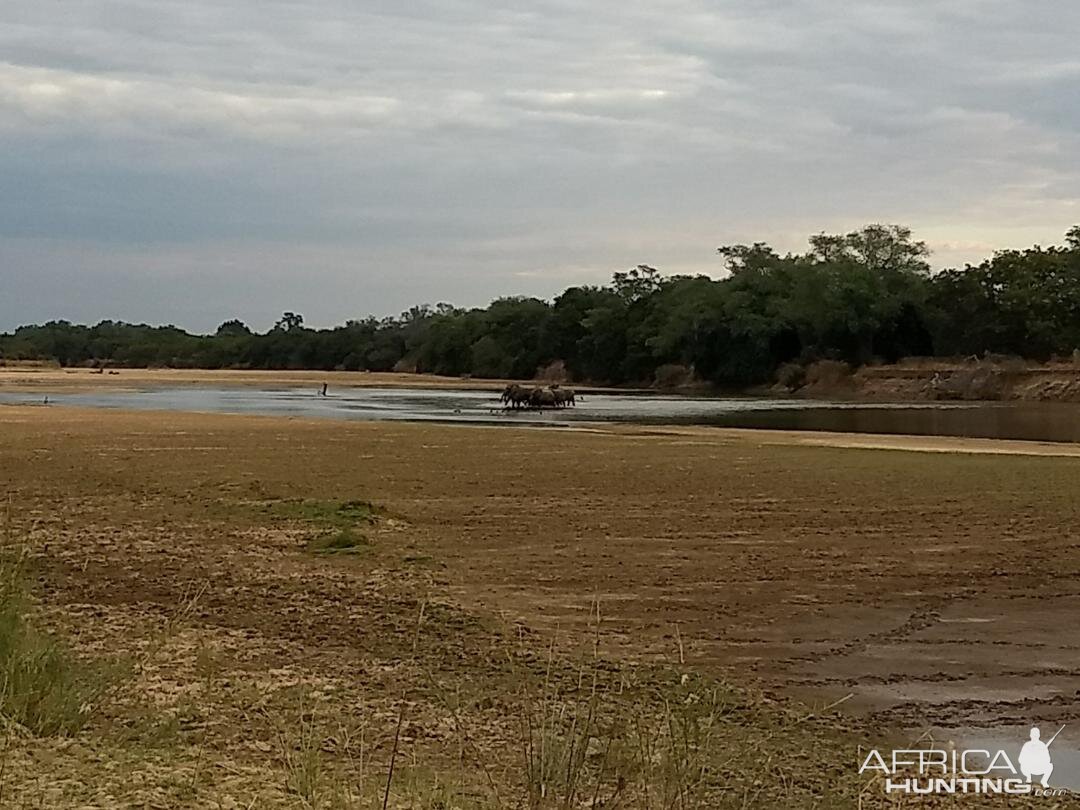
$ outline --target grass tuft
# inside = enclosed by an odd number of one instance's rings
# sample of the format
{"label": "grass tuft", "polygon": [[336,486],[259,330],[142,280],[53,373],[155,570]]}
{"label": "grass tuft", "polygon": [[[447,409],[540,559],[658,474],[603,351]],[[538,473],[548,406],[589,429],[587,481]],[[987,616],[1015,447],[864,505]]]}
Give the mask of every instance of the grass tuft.
{"label": "grass tuft", "polygon": [[270,513],[280,517],[295,520],[301,520],[329,528],[350,528],[359,525],[373,525],[381,513],[380,508],[370,502],[358,500],[337,501],[306,500],[288,500],[273,502],[268,506]]}
{"label": "grass tuft", "polygon": [[84,726],[99,703],[109,691],[113,680],[105,670],[79,661],[57,638],[35,627],[27,618],[29,607],[24,558],[7,552],[0,557],[0,716],[36,735],[42,736],[74,734]]}
{"label": "grass tuft", "polygon": [[360,528],[375,525],[383,510],[370,502],[358,500],[336,501],[306,500],[286,500],[269,503],[266,508],[274,515],[285,519],[305,522],[314,526],[317,530],[307,543],[308,550],[320,554],[359,554],[368,552],[372,546],[371,540]]}
{"label": "grass tuft", "polygon": [[369,550],[371,546],[370,540],[364,535],[351,529],[347,528],[338,531],[317,536],[307,543],[310,551],[322,554],[356,554],[363,553]]}

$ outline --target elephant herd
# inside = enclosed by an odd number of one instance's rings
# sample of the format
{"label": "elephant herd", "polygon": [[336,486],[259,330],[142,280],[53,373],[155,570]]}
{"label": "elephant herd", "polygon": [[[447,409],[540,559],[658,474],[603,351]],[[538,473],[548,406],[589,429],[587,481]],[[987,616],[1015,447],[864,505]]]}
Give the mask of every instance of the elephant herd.
{"label": "elephant herd", "polygon": [[553,408],[576,406],[576,398],[574,390],[569,388],[562,388],[557,385],[545,388],[524,386],[514,383],[506,387],[503,391],[500,399],[504,407],[513,409],[528,408],[542,409],[546,407]]}

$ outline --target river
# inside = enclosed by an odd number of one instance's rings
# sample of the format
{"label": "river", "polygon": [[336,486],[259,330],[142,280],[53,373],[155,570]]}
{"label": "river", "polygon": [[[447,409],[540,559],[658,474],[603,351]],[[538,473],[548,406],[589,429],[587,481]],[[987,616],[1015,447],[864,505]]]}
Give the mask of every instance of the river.
{"label": "river", "polygon": [[[581,396],[576,408],[542,411],[504,411],[495,393],[473,390],[356,387],[332,389],[328,396],[321,396],[316,389],[291,387],[183,387],[150,387],[139,390],[60,391],[47,394],[49,402],[60,405],[143,410],[166,410],[363,420],[443,421],[508,425],[569,426],[583,422],[622,422],[656,425],[704,425],[750,428],[1019,439],[1064,442],[1080,442],[1080,405],[1053,403],[885,403],[733,397],[717,398],[605,393]],[[46,393],[2,392],[0,403],[41,403]]]}

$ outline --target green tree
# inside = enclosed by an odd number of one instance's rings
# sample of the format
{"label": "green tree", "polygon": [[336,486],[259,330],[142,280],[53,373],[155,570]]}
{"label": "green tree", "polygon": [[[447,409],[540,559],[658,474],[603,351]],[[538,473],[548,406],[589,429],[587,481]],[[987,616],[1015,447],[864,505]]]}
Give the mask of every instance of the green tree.
{"label": "green tree", "polygon": [[304,320],[302,315],[288,311],[287,310],[276,323],[274,329],[282,331],[291,331],[302,327]]}
{"label": "green tree", "polygon": [[218,326],[215,335],[219,337],[241,337],[250,336],[252,333],[249,327],[239,319],[232,319],[224,322]]}
{"label": "green tree", "polygon": [[1067,231],[1063,246],[1002,251],[974,266],[930,274],[926,246],[901,225],[871,225],[851,233],[811,235],[806,253],[780,255],[764,241],[719,247],[727,274],[719,280],[702,276],[665,278],[657,269],[644,264],[614,274],[610,285],[570,287],[551,302],[525,297],[498,299],[485,308],[465,310],[446,304],[418,305],[394,318],[352,320],[331,329],[305,329],[302,316],[289,311],[265,334],[255,334],[237,319],[224,321],[212,335],[190,334],[176,327],[103,321],[91,327],[58,320],[0,335],[0,357],[22,359],[51,359],[65,365],[87,364],[390,370],[397,367],[451,374],[528,377],[550,362],[560,359],[575,378],[599,382],[640,383],[652,380],[659,364],[682,364],[717,384],[742,384],[767,380],[781,362],[832,357],[858,363],[918,354],[1021,354],[1037,358],[1068,354],[1080,346],[1080,225]]}

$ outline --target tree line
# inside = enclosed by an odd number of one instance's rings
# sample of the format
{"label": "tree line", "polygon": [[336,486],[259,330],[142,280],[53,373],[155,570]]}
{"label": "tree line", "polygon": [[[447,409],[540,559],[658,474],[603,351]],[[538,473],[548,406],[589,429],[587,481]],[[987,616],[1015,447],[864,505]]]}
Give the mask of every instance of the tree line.
{"label": "tree line", "polygon": [[357,319],[329,329],[308,329],[299,313],[288,312],[266,333],[255,333],[239,320],[226,321],[211,335],[192,334],[173,326],[153,326],[104,321],[92,327],[59,321],[21,327],[0,337],[0,357],[15,360],[49,360],[65,366],[85,366],[403,371],[495,378],[531,378],[547,369],[564,371],[570,379],[612,384],[699,380],[720,385],[741,385],[771,380],[781,366],[831,359],[857,365],[915,356],[1017,355],[1043,360],[1080,350],[1080,225],[1067,232],[1064,245],[1001,251],[977,265],[931,273],[928,247],[900,225],[872,225],[848,234],[811,236],[806,252],[781,255],[764,242],[723,246],[717,250],[728,272],[721,280],[702,275],[665,276],[647,265],[614,274],[610,285],[569,287],[552,301],[523,297],[499,298],[485,308],[463,309],[447,304],[417,306],[397,317]]}

